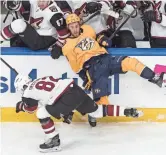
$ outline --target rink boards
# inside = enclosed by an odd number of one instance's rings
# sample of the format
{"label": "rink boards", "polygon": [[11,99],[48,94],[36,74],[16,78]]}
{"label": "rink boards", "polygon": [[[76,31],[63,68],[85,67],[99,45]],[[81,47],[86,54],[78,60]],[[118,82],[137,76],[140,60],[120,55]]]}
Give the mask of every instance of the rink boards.
{"label": "rink boards", "polygon": [[[146,121],[166,122],[166,89],[161,89],[145,80],[140,78],[134,73],[131,72],[124,75],[117,75],[110,77],[110,81],[109,86],[111,88],[110,103],[116,107],[120,105],[120,109],[124,109],[126,107],[134,107],[141,108],[145,115],[138,119],[127,118],[122,115],[118,117],[108,117],[100,119],[100,121],[109,122]],[[29,50],[25,48],[1,48],[1,57],[20,73],[27,74],[33,79],[49,75],[64,79],[67,78],[73,78],[81,87],[82,82],[79,78],[71,69],[65,57],[60,57],[60,59],[56,60],[51,59],[48,51],[42,51],[34,52]],[[15,114],[15,107],[16,103],[20,100],[20,95],[15,93],[15,89],[13,84],[16,75],[13,71],[9,69],[6,65],[0,62],[2,72],[0,76],[1,102],[1,121],[6,122],[37,122],[35,114],[29,114],[23,113]],[[166,71],[166,49],[109,49],[109,53],[113,55],[125,55],[137,58],[156,72]],[[73,121],[78,122],[83,121],[79,114],[75,113]]]}

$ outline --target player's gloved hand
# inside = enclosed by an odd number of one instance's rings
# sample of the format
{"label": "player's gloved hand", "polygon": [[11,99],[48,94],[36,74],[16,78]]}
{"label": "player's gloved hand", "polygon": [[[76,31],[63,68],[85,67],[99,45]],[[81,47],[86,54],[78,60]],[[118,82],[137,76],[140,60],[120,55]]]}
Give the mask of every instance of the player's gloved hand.
{"label": "player's gloved hand", "polygon": [[63,116],[64,120],[63,121],[64,123],[71,124],[74,112],[71,112],[67,115]]}
{"label": "player's gloved hand", "polygon": [[7,9],[11,11],[15,11],[18,10],[21,4],[21,1],[19,0],[4,0],[3,3],[3,4],[5,7]]}
{"label": "player's gloved hand", "polygon": [[99,35],[97,38],[98,43],[102,46],[104,47],[108,47],[108,48],[112,46],[112,40],[111,40],[107,37],[103,35]]}
{"label": "player's gloved hand", "polygon": [[162,14],[158,11],[160,10],[154,10],[156,11],[150,10],[145,12],[144,13],[142,17],[141,17],[144,22],[152,22],[153,21],[157,23],[161,23],[162,21]]}
{"label": "player's gloved hand", "polygon": [[141,4],[138,9],[144,12],[144,11],[150,7],[152,3],[149,1],[140,1],[140,5]]}
{"label": "player's gloved hand", "polygon": [[90,14],[92,14],[96,12],[96,11],[100,11],[102,7],[102,4],[97,2],[89,2],[88,4],[87,2],[86,8],[86,12]]}
{"label": "player's gloved hand", "polygon": [[57,59],[64,54],[62,54],[62,49],[63,45],[58,41],[56,43],[51,46],[48,50],[51,52],[51,56],[53,59]]}
{"label": "player's gloved hand", "polygon": [[23,108],[24,104],[22,101],[19,101],[16,105],[16,113],[19,113],[20,111],[25,112]]}

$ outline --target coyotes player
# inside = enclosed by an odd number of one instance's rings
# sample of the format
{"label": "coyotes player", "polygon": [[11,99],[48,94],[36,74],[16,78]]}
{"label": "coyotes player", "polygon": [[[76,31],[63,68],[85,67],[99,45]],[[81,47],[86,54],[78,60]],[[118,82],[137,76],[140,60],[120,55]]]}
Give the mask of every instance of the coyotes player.
{"label": "coyotes player", "polygon": [[166,76],[163,72],[161,75],[157,75],[149,68],[143,64],[135,58],[131,58],[126,56],[111,56],[104,47],[111,47],[111,41],[106,37],[102,35],[97,36],[96,40],[96,34],[94,30],[91,26],[87,25],[80,26],[80,18],[75,14],[69,14],[66,19],[67,26],[71,33],[70,37],[66,39],[66,43],[62,49],[63,54],[67,57],[73,71],[78,74],[83,79],[84,83],[84,87],[87,89],[92,89],[93,97],[97,104],[102,105],[109,105],[108,96],[111,94],[110,89],[108,86],[109,81],[108,77],[115,74],[119,73],[123,74],[129,71],[133,71],[137,73],[141,77],[159,86],[159,87],[166,86],[163,79],[165,80]]}
{"label": "coyotes player", "polygon": [[71,8],[70,7],[67,3],[66,1],[60,1],[56,2],[53,0],[40,0],[18,1],[11,1],[5,0],[4,3],[7,9],[19,12],[19,17],[23,17],[22,18],[14,20],[13,22],[2,30],[0,38],[0,41],[8,40],[17,35],[19,35],[19,37],[27,46],[33,50],[36,50],[48,48],[54,43],[56,42],[57,49],[57,53],[59,48],[58,47],[63,45],[64,43],[64,39],[69,35],[67,29],[66,30],[66,25],[64,17],[66,14],[71,12]]}
{"label": "coyotes player", "polygon": [[14,83],[16,90],[22,92],[22,100],[16,104],[16,110],[17,113],[21,111],[25,112],[32,113],[37,109],[36,115],[46,136],[46,142],[40,145],[40,151],[43,152],[57,151],[61,149],[60,146],[60,142],[59,133],[56,131],[53,120],[50,117],[52,116],[57,119],[63,117],[65,122],[69,122],[72,111],[75,109],[82,114],[90,113],[92,116],[96,116],[95,112],[98,108],[97,104],[78,86],[74,83],[73,79],[67,79],[63,80],[59,79],[56,79],[51,76],[49,77],[45,77],[32,81],[29,77],[21,75],[16,76],[15,83]]}
{"label": "coyotes player", "polygon": [[166,48],[166,1],[163,1],[158,0],[154,1],[145,1],[145,3],[151,4],[150,7],[142,11],[144,12],[141,18],[142,18],[144,22],[151,23],[151,30],[150,28],[151,34],[151,47],[154,48]]}
{"label": "coyotes player", "polygon": [[[75,5],[75,13],[79,16],[81,15],[83,21],[97,11],[103,11],[108,10],[108,14],[109,12],[109,10],[115,10],[116,12],[120,12],[120,14],[119,18],[114,18],[116,17],[106,15],[101,13],[102,14],[97,15],[91,19],[87,22],[86,23],[94,28],[96,33],[98,34],[100,33],[104,33],[108,35],[106,36],[110,36],[116,28],[117,27],[119,26],[126,17],[128,15],[135,9],[135,4],[133,1],[129,1],[125,0],[125,2],[121,1],[115,1],[105,0],[103,1],[94,1],[86,3],[84,3],[80,8],[80,3],[76,2],[72,2],[77,5]],[[136,46],[135,37],[134,39],[133,33],[133,29],[131,26],[129,20],[121,29],[121,31],[114,37],[112,46],[121,47],[131,47],[135,48]],[[136,15],[136,13],[135,13],[133,17],[137,16]]]}

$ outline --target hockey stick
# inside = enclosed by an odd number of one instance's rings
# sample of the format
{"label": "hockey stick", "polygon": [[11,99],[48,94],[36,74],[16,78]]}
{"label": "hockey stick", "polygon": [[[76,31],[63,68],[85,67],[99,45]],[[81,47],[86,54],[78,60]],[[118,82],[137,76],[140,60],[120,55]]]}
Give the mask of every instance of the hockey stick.
{"label": "hockey stick", "polygon": [[10,13],[10,11],[8,11],[3,21],[3,23],[5,23]]}
{"label": "hockey stick", "polygon": [[2,58],[0,56],[0,59],[6,66],[12,70],[18,75],[18,72],[12,67]]}
{"label": "hockey stick", "polygon": [[103,14],[114,17],[115,18],[119,18],[119,13],[116,12],[111,10],[106,9],[104,10],[100,10],[91,15],[89,18],[84,21],[83,21],[82,25],[83,24],[87,22],[96,16],[100,14]]}
{"label": "hockey stick", "polygon": [[84,21],[83,20],[82,26],[84,24],[96,16],[100,14],[100,11],[98,11],[96,12],[89,17],[89,18]]}
{"label": "hockey stick", "polygon": [[129,14],[128,16],[117,28],[109,38],[110,39],[112,39],[120,30],[124,25],[125,23],[126,25],[126,23],[133,15],[137,10],[137,8],[136,8],[131,12],[130,16]]}
{"label": "hockey stick", "polygon": [[[10,13],[13,15],[14,14],[10,12],[12,11],[8,11],[3,21],[3,23],[5,23]],[[18,19],[18,15],[16,11],[14,12],[15,14],[16,19]],[[14,18],[14,17],[13,16],[13,18]]]}

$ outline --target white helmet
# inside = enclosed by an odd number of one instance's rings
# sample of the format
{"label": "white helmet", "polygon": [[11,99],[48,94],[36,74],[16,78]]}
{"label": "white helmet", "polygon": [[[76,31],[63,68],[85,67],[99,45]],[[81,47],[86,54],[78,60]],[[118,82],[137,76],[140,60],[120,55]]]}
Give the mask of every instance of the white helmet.
{"label": "white helmet", "polygon": [[18,74],[15,79],[14,85],[16,89],[16,91],[20,91],[22,93],[24,90],[26,85],[27,86],[32,80],[29,76],[25,76],[20,74]]}

